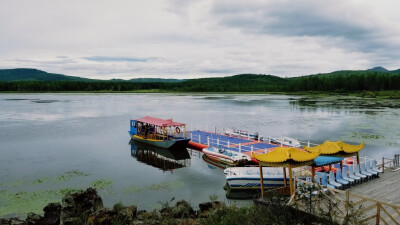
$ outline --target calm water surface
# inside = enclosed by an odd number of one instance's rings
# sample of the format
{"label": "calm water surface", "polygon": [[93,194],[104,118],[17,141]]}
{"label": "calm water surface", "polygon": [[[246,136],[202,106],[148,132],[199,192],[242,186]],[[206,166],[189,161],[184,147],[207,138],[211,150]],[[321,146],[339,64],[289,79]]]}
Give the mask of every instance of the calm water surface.
{"label": "calm water surface", "polygon": [[[199,202],[208,201],[210,195],[217,195],[219,200],[233,203],[225,197],[223,187],[226,181],[223,171],[206,163],[199,152],[188,150],[189,159],[178,161],[186,166],[169,172],[145,163],[131,151],[137,147],[129,145],[129,120],[139,118],[147,115],[162,118],[172,118],[177,121],[187,123],[189,127],[207,129],[236,127],[245,130],[256,131],[265,136],[288,136],[321,144],[325,140],[340,140],[357,144],[363,141],[367,144],[361,154],[376,158],[391,157],[400,151],[400,138],[399,102],[389,100],[381,101],[351,97],[330,97],[324,98],[277,95],[234,95],[226,94],[204,95],[156,94],[0,94],[0,216],[21,215],[29,211],[39,211],[49,201],[61,201],[61,195],[53,191],[65,188],[84,188],[95,185],[99,188],[105,204],[108,208],[120,200],[125,204],[136,204],[141,209],[151,210],[172,198],[189,200],[195,207]],[[17,195],[22,196],[15,201],[21,206],[11,203]],[[27,206],[22,206],[25,201]]]}

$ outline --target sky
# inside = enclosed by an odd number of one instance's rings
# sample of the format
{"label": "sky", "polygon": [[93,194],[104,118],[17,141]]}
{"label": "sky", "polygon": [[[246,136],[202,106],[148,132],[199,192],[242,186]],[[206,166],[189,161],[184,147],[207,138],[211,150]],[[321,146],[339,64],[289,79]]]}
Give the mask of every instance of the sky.
{"label": "sky", "polygon": [[285,77],[289,77],[343,70],[362,70],[378,66],[392,70],[400,68],[400,0],[326,0],[189,0],[21,0],[0,0],[0,69],[21,68],[36,68],[47,72],[99,79],[110,79],[115,78],[128,79],[141,77],[178,78],[218,77],[244,73],[269,74]]}

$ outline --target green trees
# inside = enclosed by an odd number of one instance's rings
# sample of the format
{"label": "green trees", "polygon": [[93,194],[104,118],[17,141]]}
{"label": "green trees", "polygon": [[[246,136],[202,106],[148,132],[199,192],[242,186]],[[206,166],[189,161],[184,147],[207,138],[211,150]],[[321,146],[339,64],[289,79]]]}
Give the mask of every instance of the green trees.
{"label": "green trees", "polygon": [[29,92],[54,92],[77,91],[148,91],[153,90],[173,92],[307,92],[311,91],[324,92],[334,92],[339,93],[343,92],[376,91],[381,91],[400,90],[400,74],[366,70],[368,71],[341,71],[325,74],[312,75],[292,78],[284,78],[268,75],[245,74],[220,78],[209,78],[193,79],[180,82],[152,82],[112,81],[86,81],[82,80],[74,81],[20,81],[0,82],[0,91]]}

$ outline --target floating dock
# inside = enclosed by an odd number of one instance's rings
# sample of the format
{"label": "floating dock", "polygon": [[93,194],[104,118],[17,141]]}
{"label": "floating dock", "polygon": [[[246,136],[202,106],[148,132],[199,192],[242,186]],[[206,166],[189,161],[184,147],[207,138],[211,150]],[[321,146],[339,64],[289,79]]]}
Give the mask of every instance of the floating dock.
{"label": "floating dock", "polygon": [[193,148],[198,148],[200,149],[210,147],[208,146],[216,147],[220,146],[230,151],[239,152],[244,154],[251,155],[251,151],[258,153],[264,153],[272,150],[277,147],[282,146],[280,145],[268,142],[255,140],[250,138],[250,135],[246,138],[242,136],[241,137],[237,136],[229,135],[198,130],[193,130],[195,131],[190,131],[186,132],[186,137],[190,138],[189,146]]}

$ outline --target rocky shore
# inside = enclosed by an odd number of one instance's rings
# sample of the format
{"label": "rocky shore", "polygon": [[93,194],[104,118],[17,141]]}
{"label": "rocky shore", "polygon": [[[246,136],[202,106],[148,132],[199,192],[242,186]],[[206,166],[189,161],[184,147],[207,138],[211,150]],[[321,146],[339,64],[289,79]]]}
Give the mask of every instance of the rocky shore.
{"label": "rocky shore", "polygon": [[49,203],[43,210],[45,214],[41,215],[30,212],[25,220],[17,218],[8,218],[0,219],[0,225],[76,225],[80,224],[95,225],[138,224],[200,224],[200,220],[207,217],[209,214],[220,207],[222,203],[218,201],[207,202],[199,204],[199,210],[194,210],[188,202],[181,200],[175,203],[172,207],[168,203],[164,204],[160,210],[156,209],[152,212],[148,212],[143,210],[138,210],[135,205],[125,206],[120,203],[115,204],[113,208],[104,208],[102,199],[92,187],[86,190],[64,195],[61,203]]}

